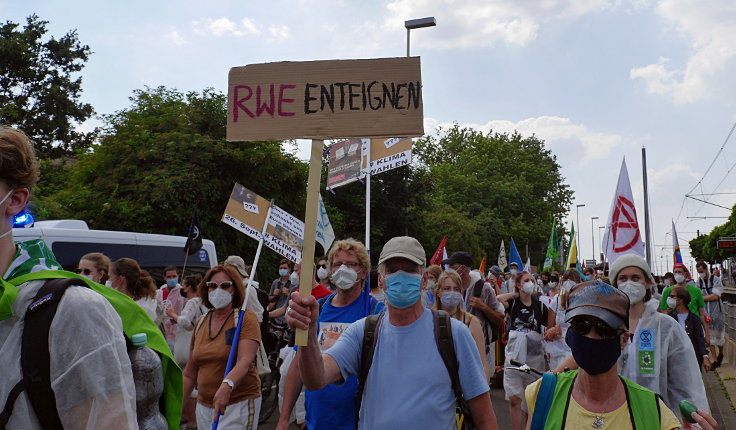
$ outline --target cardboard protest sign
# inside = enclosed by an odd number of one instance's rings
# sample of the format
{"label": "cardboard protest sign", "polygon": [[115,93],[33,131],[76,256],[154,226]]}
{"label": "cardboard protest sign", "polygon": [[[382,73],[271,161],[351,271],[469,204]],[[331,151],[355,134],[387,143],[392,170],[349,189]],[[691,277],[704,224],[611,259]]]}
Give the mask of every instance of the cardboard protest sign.
{"label": "cardboard protest sign", "polygon": [[424,135],[422,85],[419,57],[402,57],[398,58],[268,63],[231,68],[228,81],[228,110],[227,141],[276,140],[299,138],[326,139],[353,136],[378,137],[403,136],[419,136]]}
{"label": "cardboard protest sign", "polygon": [[[371,155],[370,162],[370,174],[373,175],[399,167],[411,164],[411,152],[413,142],[411,138],[372,138],[370,148]],[[362,165],[365,167],[365,160]]]}
{"label": "cardboard protest sign", "polygon": [[269,201],[258,195],[240,184],[236,183],[234,186],[227,204],[222,220],[225,223],[256,240],[260,240],[260,233],[266,220],[269,205]]}
{"label": "cardboard protest sign", "polygon": [[333,144],[330,148],[328,159],[327,188],[334,188],[354,182],[361,175],[363,147],[361,139],[348,139]]}
{"label": "cardboard protest sign", "polygon": [[301,262],[302,258],[302,254],[304,231],[304,222],[293,216],[276,205],[272,206],[264,241],[265,245],[274,251],[297,264]]}

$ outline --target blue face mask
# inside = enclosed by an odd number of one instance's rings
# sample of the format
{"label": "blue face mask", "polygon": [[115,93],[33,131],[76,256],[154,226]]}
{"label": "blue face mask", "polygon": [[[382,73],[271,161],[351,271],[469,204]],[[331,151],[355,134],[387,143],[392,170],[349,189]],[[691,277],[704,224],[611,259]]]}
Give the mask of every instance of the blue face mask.
{"label": "blue face mask", "polygon": [[385,296],[389,303],[394,307],[401,309],[407,308],[415,304],[420,298],[420,287],[422,279],[421,275],[417,273],[410,273],[403,271],[398,271],[387,276],[385,280],[386,284],[386,291]]}
{"label": "blue face mask", "polygon": [[616,363],[621,353],[620,341],[618,337],[611,339],[593,339],[575,332],[571,327],[567,332],[566,337],[566,343],[571,348],[573,357],[578,365],[586,372],[591,375],[597,375],[605,372],[611,369]]}
{"label": "blue face mask", "polygon": [[279,274],[282,278],[283,277],[288,275],[288,270],[286,269],[279,269]]}
{"label": "blue face mask", "polygon": [[173,278],[175,279],[167,279],[166,282],[167,286],[171,288],[176,287],[176,286],[178,282],[178,278]]}

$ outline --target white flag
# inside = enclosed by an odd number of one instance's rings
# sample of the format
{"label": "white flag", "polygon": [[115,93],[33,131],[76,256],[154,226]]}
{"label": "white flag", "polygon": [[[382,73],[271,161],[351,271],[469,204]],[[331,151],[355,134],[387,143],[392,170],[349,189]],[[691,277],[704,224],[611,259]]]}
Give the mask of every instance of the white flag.
{"label": "white flag", "polygon": [[335,239],[334,231],[327,214],[322,198],[320,193],[319,200],[316,236],[316,240],[321,244],[324,250],[325,254],[327,254],[331,245]]}
{"label": "white flag", "polygon": [[632,253],[644,257],[645,253],[638,224],[635,206],[625,159],[622,163],[617,186],[610,211],[605,231],[604,246],[604,251],[610,266],[621,255]]}
{"label": "white flag", "polygon": [[505,269],[507,266],[507,261],[505,249],[503,239],[502,241],[498,259],[497,263],[501,271],[505,271]]}

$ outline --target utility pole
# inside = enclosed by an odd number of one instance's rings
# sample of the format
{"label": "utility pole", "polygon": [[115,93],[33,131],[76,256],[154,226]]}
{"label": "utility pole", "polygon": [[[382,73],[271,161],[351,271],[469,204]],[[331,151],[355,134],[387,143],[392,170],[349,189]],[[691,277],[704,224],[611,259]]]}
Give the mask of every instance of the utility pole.
{"label": "utility pole", "polygon": [[650,236],[650,226],[649,209],[648,186],[647,174],[646,155],[646,148],[642,146],[642,158],[643,180],[644,201],[645,223],[645,251],[647,264],[651,266]]}

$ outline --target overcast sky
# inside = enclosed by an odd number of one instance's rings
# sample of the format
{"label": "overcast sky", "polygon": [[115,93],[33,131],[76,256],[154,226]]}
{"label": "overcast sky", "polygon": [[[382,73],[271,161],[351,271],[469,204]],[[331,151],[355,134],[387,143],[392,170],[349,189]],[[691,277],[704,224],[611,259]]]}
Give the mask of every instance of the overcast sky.
{"label": "overcast sky", "polygon": [[[509,0],[279,1],[143,1],[111,2],[0,0],[1,17],[20,23],[32,12],[49,21],[52,35],[77,28],[80,40],[95,51],[83,72],[84,99],[102,115],[127,107],[133,89],[162,85],[188,91],[212,87],[225,93],[229,67],[272,61],[386,57],[406,55],[405,19],[436,16],[438,26],[412,31],[412,55],[421,56],[424,91],[425,132],[453,122],[485,130],[514,131],[542,138],[557,157],[568,184],[575,190],[575,204],[586,204],[580,209],[581,257],[592,258],[591,217],[598,216],[594,230],[596,253],[600,251],[598,228],[608,215],[622,158],[626,156],[640,224],[644,224],[641,147],[647,147],[651,214],[655,245],[671,245],[671,219],[675,219],[685,259],[689,258],[687,243],[697,231],[706,232],[726,219],[692,219],[687,217],[724,217],[730,211],[683,197],[698,183],[725,140],[736,119],[736,3],[732,0],[547,0],[529,1]],[[693,193],[735,193],[704,197],[709,201],[729,208],[736,202],[736,172],[726,175],[736,162],[736,135]],[[671,263],[671,248],[655,247],[656,264]],[[574,206],[567,223],[576,217]],[[309,152],[304,143],[299,155]]]}

